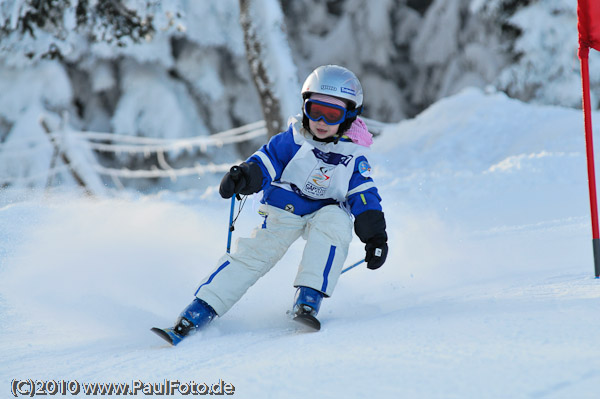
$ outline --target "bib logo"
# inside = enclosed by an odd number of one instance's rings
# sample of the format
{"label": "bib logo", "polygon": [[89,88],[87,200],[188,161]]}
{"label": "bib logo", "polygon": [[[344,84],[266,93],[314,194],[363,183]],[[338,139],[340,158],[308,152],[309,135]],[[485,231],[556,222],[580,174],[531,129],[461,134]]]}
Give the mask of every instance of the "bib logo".
{"label": "bib logo", "polygon": [[335,167],[336,166],[331,165],[327,165],[321,162],[319,162],[310,174],[310,176],[306,182],[303,190],[306,194],[310,196],[319,198],[324,197],[330,185],[332,173]]}

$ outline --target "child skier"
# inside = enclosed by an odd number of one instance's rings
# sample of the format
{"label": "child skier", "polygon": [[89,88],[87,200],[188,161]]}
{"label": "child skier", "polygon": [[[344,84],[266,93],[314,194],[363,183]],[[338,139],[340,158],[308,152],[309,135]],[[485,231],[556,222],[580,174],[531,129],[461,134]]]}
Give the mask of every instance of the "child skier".
{"label": "child skier", "polygon": [[363,121],[357,117],[363,109],[363,92],[360,82],[354,74],[346,68],[334,65],[320,66],[308,76],[302,87],[303,109],[302,115],[291,119],[288,130],[277,135],[240,165],[235,167],[223,177],[219,191],[222,198],[230,198],[237,194],[248,195],[263,191],[259,213],[264,217],[263,223],[253,231],[251,238],[239,238],[236,252],[224,254],[215,270],[200,283],[193,301],[180,315],[173,328],[152,330],[175,346],[187,335],[206,326],[217,316],[223,316],[257,280],[272,268],[300,236],[307,240],[294,284],[297,289],[293,309],[294,319],[319,330],[320,324],[316,318],[323,298],[332,295],[347,255],[352,236],[352,214],[354,218],[354,231],[365,245],[367,268],[377,270],[385,261],[388,250],[385,218],[380,204],[381,199],[370,175],[371,169],[366,156],[373,139]]}

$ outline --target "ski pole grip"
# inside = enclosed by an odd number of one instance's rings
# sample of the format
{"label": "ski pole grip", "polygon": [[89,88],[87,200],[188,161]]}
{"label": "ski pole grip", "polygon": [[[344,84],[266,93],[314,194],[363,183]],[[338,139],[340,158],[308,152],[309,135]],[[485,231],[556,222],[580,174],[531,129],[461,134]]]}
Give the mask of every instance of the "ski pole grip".
{"label": "ski pole grip", "polygon": [[239,181],[242,173],[239,167],[237,166],[233,166],[230,168],[230,172],[229,172],[232,179],[232,180],[236,182]]}
{"label": "ski pole grip", "polygon": [[[237,187],[237,184],[242,178],[243,177],[241,169],[237,166],[232,166],[229,173],[231,178],[236,185]],[[236,193],[234,197],[241,201],[241,197],[239,193]]]}

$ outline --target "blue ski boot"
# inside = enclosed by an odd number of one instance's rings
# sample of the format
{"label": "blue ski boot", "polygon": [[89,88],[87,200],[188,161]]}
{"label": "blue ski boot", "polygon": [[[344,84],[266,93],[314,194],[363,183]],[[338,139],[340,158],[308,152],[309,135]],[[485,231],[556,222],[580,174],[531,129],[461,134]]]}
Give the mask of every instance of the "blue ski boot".
{"label": "blue ski boot", "polygon": [[320,330],[320,323],[316,316],[319,310],[324,295],[320,292],[311,288],[302,286],[297,289],[293,311],[293,320],[305,325],[315,330]]}
{"label": "blue ski boot", "polygon": [[193,302],[185,308],[179,316],[174,327],[172,328],[161,328],[153,327],[151,330],[169,343],[174,346],[186,337],[207,326],[217,315],[212,307],[202,300],[195,298]]}

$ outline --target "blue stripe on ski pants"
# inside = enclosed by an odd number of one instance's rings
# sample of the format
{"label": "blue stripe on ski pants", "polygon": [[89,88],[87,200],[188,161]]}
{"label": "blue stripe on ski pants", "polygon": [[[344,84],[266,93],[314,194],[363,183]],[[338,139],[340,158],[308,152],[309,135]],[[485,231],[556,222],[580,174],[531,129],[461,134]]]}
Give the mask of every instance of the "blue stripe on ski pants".
{"label": "blue stripe on ski pants", "polygon": [[196,296],[201,288],[206,285],[210,284],[216,275],[227,266],[231,263],[228,261],[226,261],[214,272],[213,273],[206,282],[200,285],[194,295],[195,296]]}
{"label": "blue stripe on ski pants", "polygon": [[323,274],[323,284],[321,288],[321,292],[326,292],[327,287],[328,283],[328,277],[331,270],[331,269],[335,255],[336,247],[332,245],[330,248],[330,250],[326,265]]}

